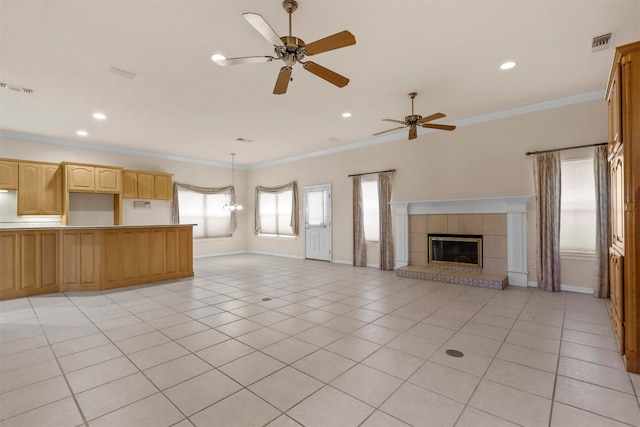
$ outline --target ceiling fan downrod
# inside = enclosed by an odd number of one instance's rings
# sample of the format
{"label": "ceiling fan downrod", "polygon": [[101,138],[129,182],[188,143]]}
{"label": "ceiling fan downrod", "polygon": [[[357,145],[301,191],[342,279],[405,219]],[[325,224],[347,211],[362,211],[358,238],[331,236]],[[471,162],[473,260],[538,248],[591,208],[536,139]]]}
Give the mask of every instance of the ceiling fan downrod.
{"label": "ceiling fan downrod", "polygon": [[289,36],[291,39],[292,35],[292,16],[293,12],[297,9],[298,5],[296,1],[294,0],[284,0],[282,4],[282,5],[284,9],[288,14],[289,18]]}

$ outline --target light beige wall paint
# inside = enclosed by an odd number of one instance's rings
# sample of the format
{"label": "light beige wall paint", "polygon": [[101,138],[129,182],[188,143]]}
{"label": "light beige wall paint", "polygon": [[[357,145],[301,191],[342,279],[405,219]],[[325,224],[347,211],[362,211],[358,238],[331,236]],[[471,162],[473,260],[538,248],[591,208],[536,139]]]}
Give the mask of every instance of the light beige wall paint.
{"label": "light beige wall paint", "polygon": [[[524,152],[603,142],[607,139],[607,112],[605,101],[594,101],[565,107],[462,127],[452,132],[438,132],[420,136],[415,140],[407,142],[405,132],[399,132],[397,141],[251,170],[248,178],[249,192],[257,185],[276,186],[297,179],[301,194],[301,206],[300,219],[303,224],[303,189],[305,185],[332,184],[333,242],[333,259],[352,261],[352,222],[351,181],[348,174],[396,168],[393,183],[393,201],[432,200],[534,194],[532,160]],[[304,238],[285,242],[258,237],[251,234],[249,238],[249,249],[264,252],[283,252],[289,255],[304,256]],[[535,227],[535,204],[533,200],[528,203],[528,248],[529,266],[536,256]],[[529,281],[536,282],[535,271],[530,268]],[[253,225],[253,211],[247,217]]]}
{"label": "light beige wall paint", "polygon": [[[393,201],[431,200],[533,194],[532,158],[525,156],[525,151],[549,149],[607,141],[607,114],[605,101],[593,101],[570,106],[462,127],[453,132],[439,132],[419,136],[417,140],[407,141],[405,132],[399,132],[397,141],[249,170],[236,170],[236,187],[239,201],[245,206],[238,219],[239,228],[232,239],[214,240],[194,248],[197,254],[220,253],[246,250],[300,257],[304,256],[304,232],[296,239],[277,239],[260,237],[253,234],[254,214],[254,189],[256,185],[274,186],[297,180],[300,193],[300,223],[303,224],[304,185],[332,184],[333,260],[348,262],[352,261],[352,219],[351,182],[347,174],[396,168],[393,183]],[[230,184],[229,169],[189,163],[22,141],[2,140],[0,156],[46,161],[71,161],[117,165],[129,168],[174,173],[176,181],[205,186],[220,186]],[[528,204],[528,255],[530,266],[536,254],[534,202]],[[377,254],[370,254],[369,263],[378,263]],[[535,272],[530,268],[529,281],[536,281]],[[563,277],[563,283],[574,283],[573,279]],[[299,143],[305,144],[303,134]]]}
{"label": "light beige wall paint", "polygon": [[[2,138],[0,142],[0,157],[39,161],[56,162],[68,161],[73,162],[119,166],[130,169],[170,173],[174,174],[174,181],[200,186],[211,187],[231,185],[231,169],[227,168],[170,160],[85,149],[60,145]],[[239,213],[238,220],[239,226],[232,238],[216,239],[195,239],[194,244],[194,256],[242,251],[246,251],[247,243],[246,210]],[[246,187],[247,171],[235,169],[235,177],[237,198],[239,202],[247,206],[248,202]],[[170,222],[170,212],[164,206],[158,211],[149,211],[149,224],[166,223]],[[133,203],[124,203],[123,220],[130,218],[135,218],[135,225],[141,225],[140,212],[126,211],[133,209]],[[152,208],[163,203],[151,203]],[[165,215],[169,217],[159,219],[157,215]]]}

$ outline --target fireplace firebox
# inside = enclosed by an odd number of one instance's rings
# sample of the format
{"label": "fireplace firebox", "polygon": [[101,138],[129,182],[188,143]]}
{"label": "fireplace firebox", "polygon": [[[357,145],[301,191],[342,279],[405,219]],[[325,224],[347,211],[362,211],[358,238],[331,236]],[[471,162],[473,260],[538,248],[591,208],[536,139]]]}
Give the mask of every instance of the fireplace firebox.
{"label": "fireplace firebox", "polygon": [[475,268],[482,268],[483,262],[482,250],[483,246],[481,235],[438,234],[428,234],[428,259],[430,264],[435,264]]}

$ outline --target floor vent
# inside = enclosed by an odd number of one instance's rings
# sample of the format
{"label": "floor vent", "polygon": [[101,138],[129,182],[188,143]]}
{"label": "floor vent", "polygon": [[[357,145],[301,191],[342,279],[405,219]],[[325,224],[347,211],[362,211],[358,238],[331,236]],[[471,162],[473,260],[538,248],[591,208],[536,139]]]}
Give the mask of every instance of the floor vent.
{"label": "floor vent", "polygon": [[611,44],[613,40],[613,33],[608,33],[603,35],[597,36],[592,39],[591,49],[592,53],[607,49],[608,49]]}

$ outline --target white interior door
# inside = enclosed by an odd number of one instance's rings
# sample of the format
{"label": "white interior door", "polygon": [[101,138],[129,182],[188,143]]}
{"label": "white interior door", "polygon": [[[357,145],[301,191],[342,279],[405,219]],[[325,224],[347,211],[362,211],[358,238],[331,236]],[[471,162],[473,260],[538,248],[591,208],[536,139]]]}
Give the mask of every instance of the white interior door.
{"label": "white interior door", "polygon": [[309,259],[314,259],[331,261],[331,185],[320,185],[316,186],[305,187],[305,257]]}

